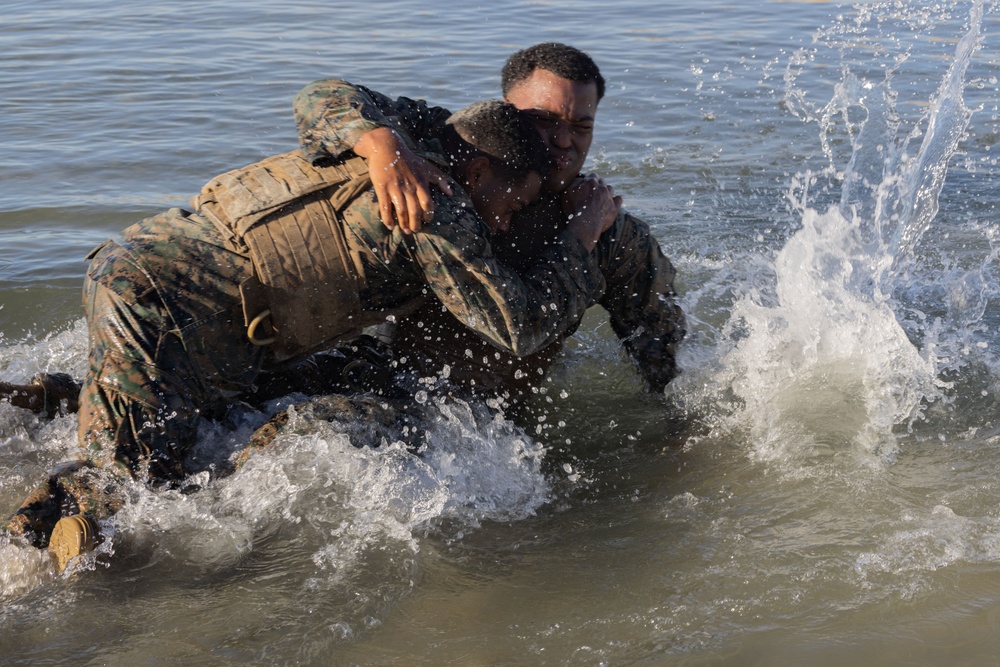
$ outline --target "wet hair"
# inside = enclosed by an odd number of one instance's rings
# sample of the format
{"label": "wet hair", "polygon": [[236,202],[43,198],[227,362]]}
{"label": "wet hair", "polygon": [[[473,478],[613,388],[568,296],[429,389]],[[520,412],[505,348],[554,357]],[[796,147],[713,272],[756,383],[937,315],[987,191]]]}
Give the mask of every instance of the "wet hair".
{"label": "wet hair", "polygon": [[596,63],[583,51],[561,43],[549,42],[535,45],[516,52],[509,57],[502,70],[502,91],[505,97],[515,85],[529,78],[536,69],[544,69],[562,78],[581,83],[596,82],[598,101],[603,98],[605,91],[605,81]]}
{"label": "wet hair", "polygon": [[536,172],[546,178],[551,166],[551,158],[546,144],[529,118],[512,104],[499,100],[486,100],[469,105],[450,116],[446,122],[441,140],[454,166],[462,166],[475,157],[484,156],[489,160],[491,167],[503,178],[519,184],[531,172]]}

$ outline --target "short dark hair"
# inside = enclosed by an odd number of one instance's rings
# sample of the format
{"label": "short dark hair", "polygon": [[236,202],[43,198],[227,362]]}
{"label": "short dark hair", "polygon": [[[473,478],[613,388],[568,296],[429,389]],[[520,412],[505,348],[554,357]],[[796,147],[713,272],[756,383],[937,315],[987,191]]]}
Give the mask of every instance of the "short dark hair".
{"label": "short dark hair", "polygon": [[504,178],[520,183],[529,172],[536,172],[546,178],[551,165],[551,158],[546,144],[529,118],[512,104],[499,100],[486,100],[469,105],[450,116],[445,125],[456,132],[446,144],[453,161],[464,162],[478,155],[487,156],[492,167]]}
{"label": "short dark hair", "polygon": [[502,70],[502,91],[505,97],[516,84],[529,78],[536,69],[544,69],[571,81],[585,83],[592,81],[597,85],[598,102],[603,98],[605,91],[605,81],[596,63],[583,51],[561,43],[548,42],[535,45],[516,52],[509,57]]}

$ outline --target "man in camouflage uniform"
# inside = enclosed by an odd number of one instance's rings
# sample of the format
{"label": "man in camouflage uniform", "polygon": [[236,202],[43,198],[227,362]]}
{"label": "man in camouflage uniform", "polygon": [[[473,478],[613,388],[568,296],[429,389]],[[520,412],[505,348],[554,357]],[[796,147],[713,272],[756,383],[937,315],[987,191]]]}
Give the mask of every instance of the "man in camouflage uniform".
{"label": "man in camouflage uniform", "polygon": [[[557,164],[537,203],[517,213],[509,234],[493,246],[499,258],[519,270],[532,265],[567,226],[579,183],[578,177],[590,146],[597,106],[604,93],[604,80],[594,62],[583,52],[565,45],[545,42],[513,54],[504,66],[502,86],[505,98],[531,116]],[[384,223],[418,230],[439,199],[431,196],[431,186],[444,184],[442,173],[407,150],[399,138],[407,133],[413,136],[430,136],[449,114],[448,110],[404,97],[394,99],[334,78],[308,84],[296,97],[294,106],[301,146],[307,157],[319,162],[338,157],[361,142],[372,165]],[[661,251],[647,224],[622,209],[612,229],[602,236],[595,252],[607,286],[600,303],[607,311],[612,327],[636,365],[648,391],[661,392],[677,372],[676,349],[686,330],[673,286],[675,269]],[[562,337],[533,355],[519,355],[496,349],[471,335],[437,303],[430,302],[414,315],[399,320],[391,339],[393,350],[427,376],[448,368],[451,380],[481,393],[518,400],[540,383],[562,346]],[[372,137],[379,137],[374,148],[370,146]]]}
{"label": "man in camouflage uniform", "polygon": [[[236,234],[239,224],[221,225],[219,209],[228,192],[225,183],[260,182],[256,196],[288,184],[270,182],[277,170],[252,166],[214,179],[195,201],[196,213],[175,209],[139,222],[93,252],[85,281],[84,302],[90,333],[90,367],[80,398],[79,440],[88,452],[88,463],[57,472],[14,516],[8,527],[43,547],[53,529],[61,541],[76,540],[59,563],[79,552],[97,529],[94,522],[118,510],[107,476],[94,477],[94,466],[120,470],[154,487],[176,485],[191,471],[188,457],[201,416],[218,416],[231,402],[252,391],[262,372],[287,367],[321,343],[329,346],[345,338],[342,327],[305,331],[278,327],[275,315],[284,304],[272,299],[255,319],[245,288],[267,272],[260,259],[244,245],[252,237]],[[413,309],[432,295],[469,329],[515,355],[531,354],[555,341],[602,293],[604,281],[592,251],[600,234],[612,224],[620,202],[608,187],[592,179],[585,207],[534,267],[516,275],[493,256],[491,240],[508,229],[512,213],[537,197],[549,157],[529,122],[509,104],[497,102],[478,104],[454,116],[448,125],[419,144],[407,141],[408,150],[432,152],[447,164],[453,196],[436,196],[434,216],[419,234],[385,228],[371,186],[359,187],[342,205],[330,206],[347,185],[324,188],[281,206],[272,218],[259,218],[283,232],[307,207],[320,205],[337,217],[318,222],[313,215],[294,230],[316,235],[321,225],[337,224],[354,279],[347,284],[305,283],[307,301],[356,299],[360,307],[357,324],[364,325]],[[306,161],[277,156],[315,177]],[[254,197],[242,192],[234,204],[256,203]],[[296,347],[285,340],[298,335],[310,344]],[[331,247],[316,248],[317,263]]]}
{"label": "man in camouflage uniform", "polygon": [[[569,223],[587,179],[579,175],[590,146],[597,106],[604,93],[604,80],[592,59],[574,47],[546,42],[512,54],[503,68],[503,92],[508,101],[530,114],[556,163],[540,200],[516,214],[510,231],[493,245],[504,262],[521,270],[532,266]],[[368,159],[383,221],[389,227],[397,225],[410,232],[420,229],[438,199],[432,196],[431,185],[450,191],[442,173],[409,151],[398,137],[432,135],[449,114],[448,110],[407,98],[392,99],[374,91],[334,78],[308,84],[296,97],[294,106],[301,146],[307,157],[319,164],[353,153]],[[673,288],[675,271],[644,222],[621,210],[612,229],[602,236],[595,251],[608,285],[600,304],[607,310],[612,327],[637,366],[647,390],[660,393],[677,373],[676,347],[684,335],[684,318]],[[433,298],[413,314],[399,319],[382,332],[400,363],[422,376],[446,376],[445,386],[457,387],[482,398],[504,398],[506,407],[517,407],[542,381],[578,321],[558,339],[534,354],[519,355],[493,346],[471,333]],[[289,416],[281,412],[255,434],[254,446],[266,444],[282,430]],[[328,405],[343,402],[338,396],[310,400],[310,415],[337,415]]]}

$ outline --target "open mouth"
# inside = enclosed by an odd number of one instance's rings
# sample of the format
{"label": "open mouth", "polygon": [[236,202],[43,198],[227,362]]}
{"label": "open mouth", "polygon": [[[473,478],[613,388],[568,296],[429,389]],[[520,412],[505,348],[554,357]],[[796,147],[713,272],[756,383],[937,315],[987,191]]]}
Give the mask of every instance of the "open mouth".
{"label": "open mouth", "polygon": [[571,155],[567,154],[558,154],[553,156],[553,162],[557,169],[561,170],[565,169],[569,167],[573,164],[573,159]]}

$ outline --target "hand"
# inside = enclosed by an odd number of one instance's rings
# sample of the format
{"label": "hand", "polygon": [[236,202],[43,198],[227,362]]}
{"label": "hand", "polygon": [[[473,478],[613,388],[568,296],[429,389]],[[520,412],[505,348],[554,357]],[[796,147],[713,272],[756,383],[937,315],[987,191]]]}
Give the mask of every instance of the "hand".
{"label": "hand", "polygon": [[413,153],[394,130],[385,126],[365,133],[354,147],[354,152],[367,160],[373,187],[379,203],[380,217],[387,228],[391,229],[398,223],[402,231],[407,234],[420,231],[424,223],[431,220],[434,214],[434,206],[430,189],[433,184],[449,197],[453,194],[447,175],[431,163]]}
{"label": "hand", "polygon": [[602,233],[612,226],[617,218],[622,204],[622,198],[614,194],[613,188],[595,174],[591,173],[584,177],[577,177],[563,195],[563,208],[571,218],[568,228],[589,250],[593,250]]}

